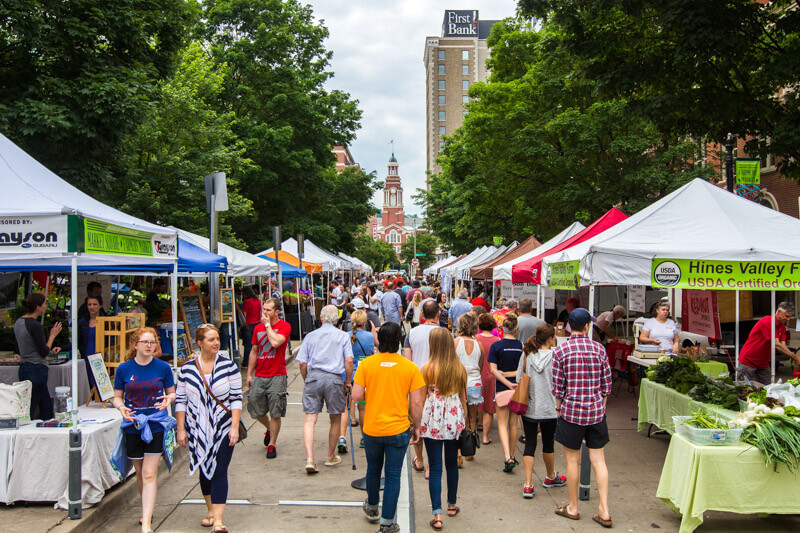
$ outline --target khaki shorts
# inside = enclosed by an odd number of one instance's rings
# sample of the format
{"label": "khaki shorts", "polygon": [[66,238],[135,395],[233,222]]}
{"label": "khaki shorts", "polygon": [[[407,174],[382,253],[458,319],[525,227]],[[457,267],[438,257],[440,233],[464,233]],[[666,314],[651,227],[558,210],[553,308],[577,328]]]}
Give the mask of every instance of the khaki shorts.
{"label": "khaki shorts", "polygon": [[346,398],[343,387],[344,382],[340,375],[310,369],[306,377],[302,398],[303,409],[305,414],[317,414],[322,411],[323,403],[327,406],[327,412],[330,414],[340,414],[344,412],[346,405]]}
{"label": "khaki shorts", "polygon": [[269,414],[271,418],[280,418],[285,417],[287,406],[287,390],[288,378],[286,374],[281,376],[267,377],[261,377],[255,376],[252,381],[248,397],[247,409],[251,417],[255,419],[259,419]]}

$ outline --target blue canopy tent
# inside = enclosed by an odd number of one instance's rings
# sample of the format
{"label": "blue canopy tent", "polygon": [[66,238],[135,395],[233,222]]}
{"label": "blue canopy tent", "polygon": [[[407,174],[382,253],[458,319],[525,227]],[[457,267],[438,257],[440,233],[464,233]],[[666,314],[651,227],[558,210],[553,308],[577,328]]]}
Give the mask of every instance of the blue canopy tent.
{"label": "blue canopy tent", "polygon": [[[305,270],[291,265],[282,261],[278,261],[283,277],[292,278],[304,278],[308,276],[308,274]],[[275,264],[275,258],[267,255],[259,255],[258,257],[265,259]]]}
{"label": "blue canopy tent", "polygon": [[178,271],[183,273],[190,272],[227,272],[227,258],[203,249],[179,237],[178,260]]}

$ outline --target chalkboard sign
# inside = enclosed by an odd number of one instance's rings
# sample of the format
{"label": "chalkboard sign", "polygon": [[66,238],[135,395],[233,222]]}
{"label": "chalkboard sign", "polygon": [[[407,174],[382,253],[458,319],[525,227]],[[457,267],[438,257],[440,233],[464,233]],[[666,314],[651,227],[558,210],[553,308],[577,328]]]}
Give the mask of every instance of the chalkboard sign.
{"label": "chalkboard sign", "polygon": [[207,322],[202,301],[202,293],[198,292],[181,292],[179,295],[180,311],[183,316],[183,320],[186,330],[186,332],[193,345],[196,332],[199,326]]}
{"label": "chalkboard sign", "polygon": [[191,343],[189,339],[188,335],[184,334],[178,336],[178,358],[177,356],[178,361],[184,361],[189,359],[191,355]]}

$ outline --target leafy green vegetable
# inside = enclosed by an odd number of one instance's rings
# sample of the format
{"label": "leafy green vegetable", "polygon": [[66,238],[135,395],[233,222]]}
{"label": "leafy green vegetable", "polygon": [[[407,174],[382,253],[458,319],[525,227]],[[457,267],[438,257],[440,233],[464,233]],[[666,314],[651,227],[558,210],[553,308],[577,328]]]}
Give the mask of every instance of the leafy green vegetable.
{"label": "leafy green vegetable", "polygon": [[790,416],[774,414],[767,414],[757,419],[742,433],[742,441],[749,443],[760,450],[764,455],[768,463],[773,463],[776,471],[779,463],[785,464],[791,472],[800,467],[800,423]]}
{"label": "leafy green vegetable", "polygon": [[728,424],[713,416],[703,409],[700,409],[690,418],[683,423],[696,428],[705,429],[728,429]]}

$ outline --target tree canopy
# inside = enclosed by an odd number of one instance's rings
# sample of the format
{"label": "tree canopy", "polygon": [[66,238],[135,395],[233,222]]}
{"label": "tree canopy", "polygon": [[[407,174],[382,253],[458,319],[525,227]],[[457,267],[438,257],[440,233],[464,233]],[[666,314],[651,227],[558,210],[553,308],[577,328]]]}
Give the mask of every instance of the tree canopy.
{"label": "tree canopy", "polygon": [[434,263],[435,261],[435,252],[439,244],[437,237],[429,233],[419,233],[415,236],[410,236],[401,247],[400,257],[406,264],[410,264],[415,255],[415,240],[416,242],[416,254],[425,254],[416,258],[419,260],[419,268],[422,269]]}

